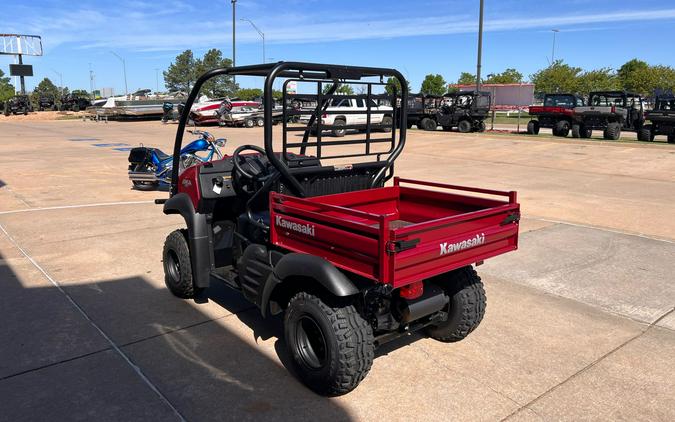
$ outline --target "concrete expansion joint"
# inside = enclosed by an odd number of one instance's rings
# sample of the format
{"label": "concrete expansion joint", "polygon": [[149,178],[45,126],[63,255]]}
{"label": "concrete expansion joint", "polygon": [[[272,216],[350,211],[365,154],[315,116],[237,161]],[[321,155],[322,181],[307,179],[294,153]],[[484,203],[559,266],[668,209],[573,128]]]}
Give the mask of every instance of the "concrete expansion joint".
{"label": "concrete expansion joint", "polygon": [[562,386],[576,378],[626,346],[636,340],[643,336],[655,327],[656,327],[659,322],[675,311],[674,307],[646,326],[641,332],[625,341],[593,361],[561,382],[553,386],[526,404],[522,406],[512,413],[502,419],[501,421],[505,421],[526,409],[535,413],[537,413],[529,407],[541,399],[547,396]]}
{"label": "concrete expansion joint", "polygon": [[60,284],[25,251],[7,231],[4,226],[0,223],[0,229],[15,248],[64,296],[82,317],[110,344],[110,348],[116,352],[132,369],[151,390],[155,392],[159,399],[170,408],[180,421],[186,420],[178,410],[159,389],[125,353],[120,348],[105,332],[96,322],[94,322],[84,309],[77,303],[71,295],[66,292]]}

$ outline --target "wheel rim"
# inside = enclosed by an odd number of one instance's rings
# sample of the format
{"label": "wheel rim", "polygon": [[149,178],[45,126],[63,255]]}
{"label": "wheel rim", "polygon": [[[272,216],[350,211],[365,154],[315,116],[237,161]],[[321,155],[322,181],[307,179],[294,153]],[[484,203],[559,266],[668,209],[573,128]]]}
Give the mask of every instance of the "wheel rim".
{"label": "wheel rim", "polygon": [[176,253],[173,249],[170,249],[167,254],[166,263],[166,269],[167,275],[171,278],[174,283],[178,283],[180,280],[180,266],[178,257]]}
{"label": "wheel rim", "polygon": [[324,367],[327,359],[327,347],[325,338],[321,329],[315,319],[308,315],[304,315],[297,321],[296,332],[296,342],[295,347],[298,355],[305,366],[315,370]]}

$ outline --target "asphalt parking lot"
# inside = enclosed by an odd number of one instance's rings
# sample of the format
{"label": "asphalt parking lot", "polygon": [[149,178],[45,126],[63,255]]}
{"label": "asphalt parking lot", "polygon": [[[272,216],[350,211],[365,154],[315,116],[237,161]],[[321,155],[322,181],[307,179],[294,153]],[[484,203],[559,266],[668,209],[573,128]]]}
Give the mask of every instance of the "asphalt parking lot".
{"label": "asphalt parking lot", "polygon": [[[410,131],[405,152],[396,164],[398,176],[519,192],[523,213],[519,251],[490,260],[478,269],[488,292],[487,315],[480,327],[463,342],[444,345],[416,334],[380,348],[370,374],[353,393],[331,400],[311,393],[289,373],[278,319],[265,320],[237,294],[215,283],[209,291],[210,302],[199,304],[174,298],[164,287],[161,253],[165,235],[182,224],[178,216],[164,216],[153,200],[167,193],[133,191],[126,173],[128,148],[142,143],[169,151],[176,126],[156,122],[108,123],[73,121],[21,122],[7,119],[0,122],[0,293],[0,420],[350,420],[616,420],[675,421],[675,194],[675,145],[579,140],[496,134],[468,134]],[[262,144],[262,129],[212,129],[229,140],[226,152],[246,143]]]}

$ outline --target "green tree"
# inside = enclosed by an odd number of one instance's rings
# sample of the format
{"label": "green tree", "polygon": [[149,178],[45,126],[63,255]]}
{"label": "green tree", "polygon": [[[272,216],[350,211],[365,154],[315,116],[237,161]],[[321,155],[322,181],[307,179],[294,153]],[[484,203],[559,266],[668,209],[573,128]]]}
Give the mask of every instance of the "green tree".
{"label": "green tree", "polygon": [[425,78],[422,83],[420,92],[424,94],[439,95],[443,95],[447,90],[447,84],[441,75],[437,74],[427,74]]}
{"label": "green tree", "polygon": [[10,83],[11,77],[4,77],[4,72],[0,69],[0,101],[4,101],[10,98],[15,94],[15,90],[14,86]]}
{"label": "green tree", "polygon": [[493,84],[515,84],[523,82],[523,75],[515,69],[509,68],[500,73],[491,75],[489,78],[484,81],[484,83]]}
{"label": "green tree", "polygon": [[544,69],[539,70],[534,74],[530,76],[530,80],[535,84],[535,91],[540,92],[573,92],[571,93],[579,92],[579,82],[578,78],[583,69],[577,67],[573,67],[566,64],[561,60],[556,60],[552,65]]}
{"label": "green tree", "polygon": [[395,92],[398,95],[402,94],[401,93],[401,85],[398,79],[393,77],[389,77],[386,82],[385,89],[388,95],[394,95]]}
{"label": "green tree", "polygon": [[82,97],[89,97],[90,95],[91,94],[87,91],[82,89],[77,89],[72,91],[72,94],[75,95]]}
{"label": "green tree", "polygon": [[274,90],[273,88],[272,95],[273,99],[276,100],[281,100],[283,97],[283,92],[279,90]]}
{"label": "green tree", "polygon": [[581,93],[588,93],[592,91],[601,91],[616,90],[620,89],[619,81],[615,73],[611,68],[602,68],[594,70],[585,71],[577,77],[577,91]]}
{"label": "green tree", "polygon": [[[233,96],[239,88],[234,82],[231,76],[219,76],[210,79],[203,86],[201,92],[212,98],[227,96]],[[232,61],[228,58],[223,58],[222,53],[219,49],[209,49],[204,55],[202,59],[196,60],[195,67],[196,72],[195,76],[195,80],[207,71],[218,68],[228,68],[232,67]]]}
{"label": "green tree", "polygon": [[[675,92],[675,69],[669,66],[656,65],[658,66],[652,66],[651,70],[655,84],[654,89],[672,93]],[[648,94],[651,94],[655,91],[653,90]]]}
{"label": "green tree", "polygon": [[476,77],[474,74],[467,72],[462,72],[459,77],[457,81],[457,84],[462,85],[471,85],[476,84]]}
{"label": "green tree", "polygon": [[[354,91],[352,87],[348,84],[339,84],[338,88],[336,89],[335,94],[352,95],[354,94]],[[332,84],[328,83],[323,88],[321,93],[326,94],[332,86]]]}
{"label": "green tree", "polygon": [[36,87],[31,95],[32,101],[37,102],[40,96],[46,95],[47,96],[52,96],[56,99],[60,99],[61,93],[60,89],[53,84],[49,78],[44,78]]}
{"label": "green tree", "polygon": [[655,87],[656,83],[655,79],[655,75],[648,63],[637,59],[632,59],[620,67],[617,72],[617,76],[621,86],[624,90],[646,95],[651,93]]}
{"label": "green tree", "polygon": [[169,66],[167,70],[163,72],[165,84],[169,91],[180,91],[189,93],[197,77],[197,71],[195,59],[191,50],[186,50],[177,56],[174,61]]}
{"label": "green tree", "polygon": [[236,93],[236,97],[246,101],[249,101],[257,99],[262,98],[263,94],[263,90],[258,88],[245,88],[239,89]]}

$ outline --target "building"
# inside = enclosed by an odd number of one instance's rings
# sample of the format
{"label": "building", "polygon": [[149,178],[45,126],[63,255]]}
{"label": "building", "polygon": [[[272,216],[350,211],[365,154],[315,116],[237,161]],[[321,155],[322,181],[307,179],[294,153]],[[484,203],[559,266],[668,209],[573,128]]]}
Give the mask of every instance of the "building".
{"label": "building", "polygon": [[[514,110],[528,106],[534,103],[534,84],[528,83],[522,83],[520,84],[481,84],[481,91],[491,92],[493,106],[497,110]],[[451,84],[447,87],[450,89],[457,89],[460,91],[474,91],[477,85],[473,84],[469,85]]]}

